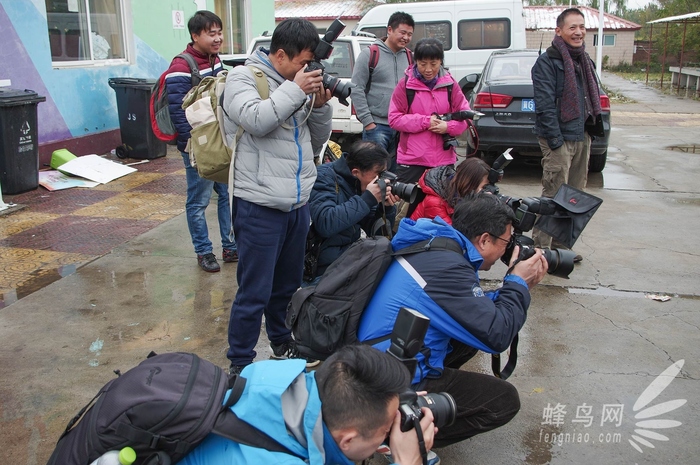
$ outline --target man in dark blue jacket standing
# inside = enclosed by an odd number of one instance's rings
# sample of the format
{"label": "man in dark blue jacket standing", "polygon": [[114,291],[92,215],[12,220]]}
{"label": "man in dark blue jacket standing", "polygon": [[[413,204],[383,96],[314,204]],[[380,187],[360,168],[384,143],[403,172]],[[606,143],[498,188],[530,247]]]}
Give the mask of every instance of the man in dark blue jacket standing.
{"label": "man in dark blue jacket standing", "polygon": [[[191,69],[185,59],[176,56],[166,73],[166,82],[171,119],[178,132],[177,146],[182,155],[186,170],[187,188],[186,213],[189,230],[199,265],[205,272],[217,272],[221,269],[213,252],[212,244],[208,236],[208,228],[205,216],[205,210],[209,204],[213,189],[217,192],[218,200],[217,214],[222,242],[224,263],[238,261],[237,248],[233,235],[227,185],[201,178],[196,169],[191,166],[187,149],[191,129],[181,105],[185,96],[193,86]],[[188,22],[188,29],[192,40],[183,53],[192,56],[197,64],[201,77],[217,75],[223,68],[218,54],[223,41],[222,22],[218,16],[209,11],[198,11]]]}
{"label": "man in dark blue jacket standing", "polygon": [[[513,264],[519,253],[518,245],[514,249],[510,272],[504,278],[502,287],[496,292],[485,293],[480,286],[478,270],[488,270],[504,254],[512,239],[513,210],[490,194],[482,193],[467,197],[456,206],[450,226],[440,218],[412,220],[404,218],[391,244],[395,251],[425,240],[442,237],[451,239],[461,246],[463,254],[450,250],[437,250],[398,257],[391,263],[361,319],[358,331],[358,340],[363,341],[390,336],[401,306],[413,309],[431,319],[423,344],[430,350],[427,361],[423,353],[417,354],[418,364],[413,380],[414,389],[432,392],[448,392],[454,397],[457,407],[456,421],[453,425],[440,428],[435,439],[435,447],[443,447],[504,425],[516,415],[520,406],[518,393],[512,385],[493,376],[459,370],[478,350],[499,354],[506,350],[525,322],[530,301],[529,289],[541,281],[547,271],[547,263],[540,249],[529,259]],[[373,346],[386,351],[391,341],[385,340]]]}

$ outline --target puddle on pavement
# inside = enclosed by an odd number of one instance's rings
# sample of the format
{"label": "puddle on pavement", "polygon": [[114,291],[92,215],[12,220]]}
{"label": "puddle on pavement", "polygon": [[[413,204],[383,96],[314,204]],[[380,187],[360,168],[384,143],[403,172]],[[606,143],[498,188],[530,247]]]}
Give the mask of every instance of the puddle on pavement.
{"label": "puddle on pavement", "polygon": [[77,268],[77,264],[69,264],[60,266],[53,270],[47,271],[40,269],[34,271],[32,276],[27,280],[23,282],[15,289],[8,293],[0,294],[0,308],[4,308],[17,301],[39,290],[60,279],[76,272]]}
{"label": "puddle on pavement", "polygon": [[581,294],[594,295],[608,297],[640,298],[644,298],[646,294],[642,292],[630,291],[623,291],[615,290],[603,287],[599,287],[595,289],[573,288],[568,289],[569,293],[574,294]]}
{"label": "puddle on pavement", "polygon": [[677,145],[667,146],[666,149],[673,151],[678,151],[686,153],[700,154],[700,145],[694,144],[689,144],[685,145]]}

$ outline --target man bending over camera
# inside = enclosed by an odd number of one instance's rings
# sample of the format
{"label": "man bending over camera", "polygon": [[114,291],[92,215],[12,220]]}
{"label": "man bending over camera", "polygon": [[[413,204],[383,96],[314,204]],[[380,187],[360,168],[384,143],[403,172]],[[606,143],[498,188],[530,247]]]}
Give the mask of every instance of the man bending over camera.
{"label": "man bending over camera", "polygon": [[[304,360],[264,361],[248,365],[241,373],[247,380],[241,399],[230,408],[238,417],[266,433],[299,457],[243,445],[213,434],[181,461],[181,465],[298,464],[329,464],[352,465],[371,456],[389,433],[394,462],[403,465],[418,465],[423,464],[415,428],[402,433],[400,426],[399,395],[409,388],[410,376],[403,364],[389,355],[366,345],[346,346],[330,357],[314,372],[306,374]],[[430,450],[435,432],[432,411],[423,407],[420,424],[426,448]]]}
{"label": "man bending over camera", "polygon": [[[512,238],[513,210],[493,195],[482,193],[468,196],[455,207],[451,226],[438,217],[434,219],[403,220],[392,243],[395,250],[432,238],[450,238],[461,246],[463,254],[450,250],[440,250],[397,257],[389,267],[361,319],[357,339],[365,341],[390,335],[400,307],[409,307],[431,319],[423,345],[430,350],[428,361],[422,353],[418,355],[418,367],[413,379],[414,389],[432,392],[447,392],[454,397],[457,407],[456,422],[452,425],[441,428],[435,438],[435,447],[443,447],[504,425],[516,415],[520,406],[518,393],[512,385],[494,376],[459,370],[479,349],[499,353],[506,350],[525,322],[530,301],[529,289],[541,281],[547,270],[547,263],[540,249],[528,260],[519,261],[505,277],[502,288],[492,293],[486,293],[480,288],[478,270],[488,270],[503,255]],[[374,344],[379,350],[387,350],[390,340]],[[519,255],[519,246],[515,246],[511,260],[511,265]]]}

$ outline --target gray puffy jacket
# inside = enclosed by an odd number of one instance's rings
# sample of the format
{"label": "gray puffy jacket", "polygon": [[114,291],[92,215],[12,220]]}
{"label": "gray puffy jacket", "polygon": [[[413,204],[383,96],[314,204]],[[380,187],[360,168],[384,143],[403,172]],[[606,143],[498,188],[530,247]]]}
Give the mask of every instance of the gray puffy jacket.
{"label": "gray puffy jacket", "polygon": [[314,154],[319,154],[331,131],[332,119],[332,108],[327,104],[317,109],[311,109],[310,100],[297,84],[284,78],[273,67],[265,50],[259,49],[245,62],[262,70],[267,76],[270,94],[268,99],[262,100],[258,92],[253,74],[247,66],[238,66],[229,73],[226,83],[223,107],[227,114],[223,124],[229,146],[240,125],[244,131],[236,147],[234,171],[234,196],[259,205],[284,211],[291,211],[306,204],[316,178]]}

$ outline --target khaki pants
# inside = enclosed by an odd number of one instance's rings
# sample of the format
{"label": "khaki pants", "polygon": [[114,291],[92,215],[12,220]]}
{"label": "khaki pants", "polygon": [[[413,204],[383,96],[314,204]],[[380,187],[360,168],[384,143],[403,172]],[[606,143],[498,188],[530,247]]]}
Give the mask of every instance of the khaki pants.
{"label": "khaki pants", "polygon": [[[545,139],[539,138],[540,147],[543,154],[542,163],[543,170],[542,183],[542,197],[553,198],[561,185],[565,183],[583,191],[586,187],[591,144],[591,137],[586,133],[583,141],[564,141],[563,145],[555,150],[550,149]],[[535,227],[532,236],[536,247],[543,248],[551,248],[552,238]]]}

